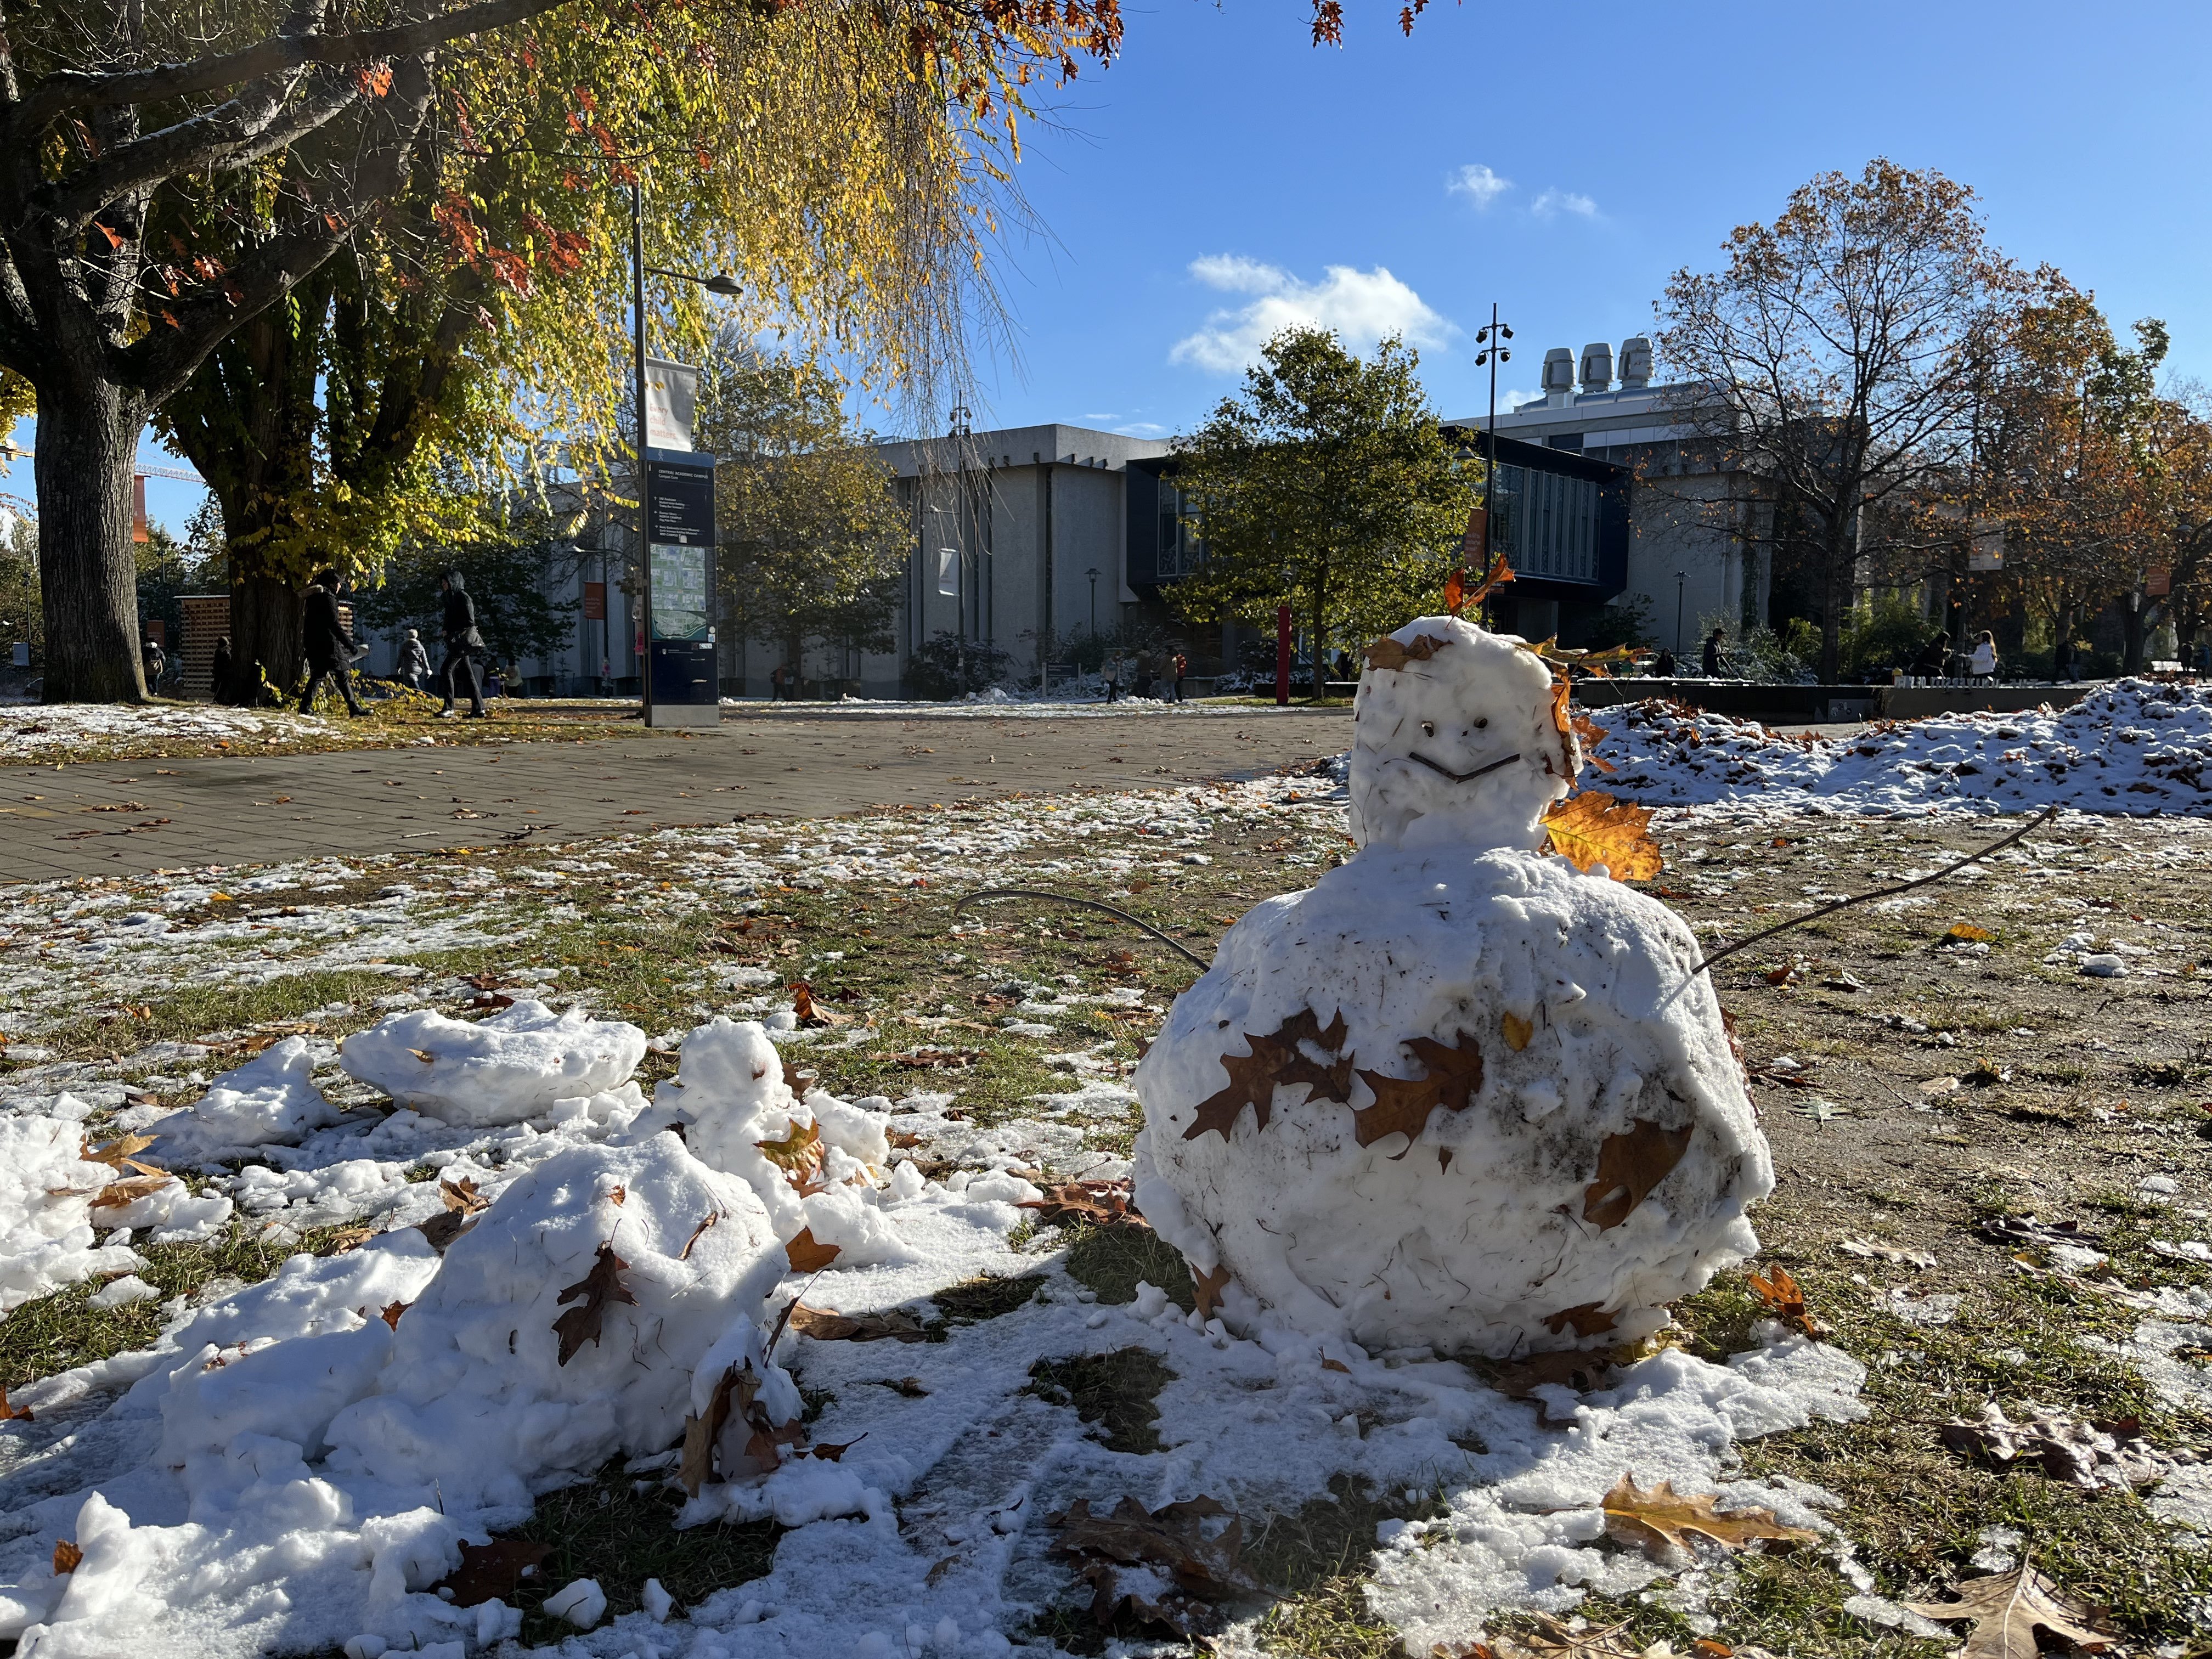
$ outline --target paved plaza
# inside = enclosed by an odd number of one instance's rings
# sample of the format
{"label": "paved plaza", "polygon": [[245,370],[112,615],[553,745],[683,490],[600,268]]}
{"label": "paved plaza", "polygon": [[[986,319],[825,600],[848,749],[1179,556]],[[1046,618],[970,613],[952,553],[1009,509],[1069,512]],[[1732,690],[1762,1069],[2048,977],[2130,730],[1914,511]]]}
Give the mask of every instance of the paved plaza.
{"label": "paved plaza", "polygon": [[1077,718],[837,714],[732,718],[696,735],[653,731],[592,741],[371,750],[252,758],[136,760],[0,771],[0,880],[27,881],[189,866],[268,863],[309,856],[481,846],[541,836],[562,840],[752,817],[818,818],[885,805],[912,805],[1249,777],[1341,751],[1350,740],[1349,710],[1261,709]]}

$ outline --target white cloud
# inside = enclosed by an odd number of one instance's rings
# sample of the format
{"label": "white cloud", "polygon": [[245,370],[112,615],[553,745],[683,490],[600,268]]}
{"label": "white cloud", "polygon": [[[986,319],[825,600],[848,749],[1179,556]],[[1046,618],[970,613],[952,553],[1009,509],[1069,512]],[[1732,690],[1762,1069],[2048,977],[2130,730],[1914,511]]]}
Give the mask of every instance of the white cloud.
{"label": "white cloud", "polygon": [[1446,181],[1448,192],[1467,196],[1478,210],[1486,209],[1495,200],[1513,187],[1512,181],[1502,177],[1487,166],[1480,163],[1470,163],[1462,167]]}
{"label": "white cloud", "polygon": [[1589,196],[1554,189],[1546,189],[1531,204],[1530,211],[1538,217],[1548,219],[1563,213],[1592,220],[1599,216],[1595,202]]}
{"label": "white cloud", "polygon": [[1237,255],[1207,255],[1191,262],[1190,276],[1216,289],[1255,296],[1249,305],[1211,313],[1204,327],[1174,344],[1169,361],[1230,374],[1256,361],[1266,341],[1287,327],[1308,324],[1335,331],[1353,349],[1370,349],[1384,337],[1396,333],[1415,346],[1440,347],[1457,331],[1383,266],[1365,272],[1346,265],[1328,265],[1322,281],[1309,284],[1283,269]]}
{"label": "white cloud", "polygon": [[1155,439],[1166,435],[1168,428],[1158,423],[1144,422],[1135,422],[1117,426],[1110,428],[1118,434],[1140,439]]}

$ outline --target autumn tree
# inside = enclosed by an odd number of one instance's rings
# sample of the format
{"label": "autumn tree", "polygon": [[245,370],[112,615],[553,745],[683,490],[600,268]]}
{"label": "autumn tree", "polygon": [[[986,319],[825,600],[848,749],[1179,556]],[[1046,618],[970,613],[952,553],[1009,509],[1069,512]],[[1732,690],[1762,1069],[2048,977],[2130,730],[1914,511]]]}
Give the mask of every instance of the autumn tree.
{"label": "autumn tree", "polygon": [[1826,173],[1794,191],[1775,222],[1739,226],[1725,243],[1726,265],[1717,273],[1675,272],[1658,307],[1661,348],[1680,388],[1673,414],[1693,434],[1688,447],[1730,483],[1711,503],[1740,535],[1802,558],[1813,579],[1821,626],[1820,678],[1834,680],[1857,560],[1875,552],[1917,491],[1967,469],[1972,453],[1976,355],[2005,328],[2021,284],[2018,272],[1988,241],[1970,190],[1933,171],[1912,172],[1877,158],[1856,179]]}
{"label": "autumn tree", "polygon": [[[961,285],[942,281],[981,246],[1027,84],[1073,71],[1077,54],[1109,58],[1121,35],[1115,0],[893,0],[861,12],[814,0],[769,9],[744,0],[611,5],[581,0],[306,0],[287,11],[230,0],[192,7],[148,7],[136,0],[61,0],[12,17],[0,71],[0,126],[13,160],[0,170],[0,366],[28,380],[38,398],[40,551],[51,701],[141,696],[131,586],[131,469],[138,429],[226,339],[279,307],[260,367],[283,387],[309,360],[293,335],[330,326],[283,304],[343,249],[369,292],[448,282],[424,326],[501,325],[503,301],[470,295],[463,266],[491,294],[574,257],[605,282],[620,264],[621,244],[605,234],[564,243],[573,230],[534,196],[508,225],[446,166],[569,149],[568,172],[624,182],[626,168],[660,184],[754,153],[816,185],[870,143],[883,150],[868,186],[884,197],[869,235],[854,235],[851,215],[795,208],[738,264],[783,275],[797,246],[814,279],[772,296],[777,321],[860,349],[886,345],[892,375],[926,380],[958,355]],[[911,85],[910,96],[858,100],[844,111],[853,143],[809,166],[781,149],[762,112],[777,63],[748,58],[765,13],[800,13],[822,49],[836,36],[873,40],[872,86]],[[947,192],[901,171],[907,136],[870,122],[921,122],[964,155],[966,190]],[[458,257],[440,271],[390,229],[411,202]],[[611,125],[592,109],[634,86],[645,119]],[[225,510],[249,536],[262,509],[240,489]],[[604,411],[620,359],[604,353],[592,402]],[[288,392],[269,429],[301,424]],[[280,468],[271,492],[295,495],[300,483]],[[636,83],[633,71],[649,60],[665,71]],[[554,398],[593,390],[588,377]]]}
{"label": "autumn tree", "polygon": [[1255,626],[1271,624],[1277,605],[1288,602],[1311,632],[1314,696],[1322,695],[1325,652],[1339,639],[1363,643],[1437,605],[1474,495],[1444,441],[1416,374],[1419,354],[1395,336],[1382,341],[1371,362],[1348,352],[1334,332],[1309,326],[1287,329],[1267,342],[1239,394],[1224,398],[1200,428],[1175,440],[1176,478],[1204,545],[1203,561],[1172,590],[1176,607],[1191,621],[1231,618]]}
{"label": "autumn tree", "polygon": [[890,475],[866,447],[873,435],[851,428],[844,415],[842,386],[817,365],[770,356],[742,343],[717,349],[702,377],[698,440],[717,459],[717,515],[720,609],[731,639],[769,642],[796,669],[809,642],[835,642],[858,650],[888,651],[909,539],[908,520],[892,492]]}

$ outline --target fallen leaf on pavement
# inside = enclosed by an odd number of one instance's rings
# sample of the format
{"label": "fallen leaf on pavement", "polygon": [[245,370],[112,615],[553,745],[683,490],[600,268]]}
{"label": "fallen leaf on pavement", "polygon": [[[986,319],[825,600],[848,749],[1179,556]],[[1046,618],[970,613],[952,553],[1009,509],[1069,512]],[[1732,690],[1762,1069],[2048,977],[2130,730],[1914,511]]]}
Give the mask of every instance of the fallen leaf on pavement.
{"label": "fallen leaf on pavement", "polygon": [[821,1340],[848,1340],[861,1342],[888,1339],[905,1342],[927,1341],[929,1334],[926,1327],[913,1316],[896,1310],[878,1314],[850,1315],[811,1307],[799,1301],[789,1310],[789,1327],[802,1334]]}
{"label": "fallen leaf on pavement", "polygon": [[1718,1512],[1712,1494],[1689,1496],[1676,1493],[1666,1480],[1648,1491],[1637,1487],[1631,1474],[1625,1474],[1602,1501],[1607,1532],[1619,1541],[1637,1547],[1657,1559],[1671,1548],[1689,1553],[1691,1535],[1704,1537],[1731,1549],[1757,1540],[1797,1542],[1816,1540],[1817,1532],[1780,1523],[1771,1510],[1755,1507]]}
{"label": "fallen leaf on pavement", "polygon": [[430,1588],[451,1592],[450,1604],[461,1607],[477,1606],[493,1600],[511,1601],[523,1583],[551,1551],[549,1544],[496,1538],[484,1546],[460,1540],[461,1565]]}
{"label": "fallen leaf on pavement", "polygon": [[611,1304],[636,1304],[636,1298],[618,1276],[629,1265],[615,1254],[611,1241],[598,1247],[592,1266],[584,1279],[563,1289],[557,1299],[556,1306],[578,1299],[580,1304],[560,1316],[550,1328],[559,1335],[558,1364],[565,1366],[586,1340],[599,1345],[605,1311]]}
{"label": "fallen leaf on pavement", "polygon": [[2032,1659],[2041,1649],[2037,1632],[2045,1632],[2089,1652],[2100,1652],[2112,1645],[2112,1637],[2100,1628],[2097,1610],[2060,1595],[2054,1583],[2025,1565],[2012,1572],[1964,1581],[1955,1587],[1952,1603],[1916,1602],[1905,1604],[1913,1612],[1937,1621],[1973,1620],[1975,1626],[1961,1652],[1962,1659]]}

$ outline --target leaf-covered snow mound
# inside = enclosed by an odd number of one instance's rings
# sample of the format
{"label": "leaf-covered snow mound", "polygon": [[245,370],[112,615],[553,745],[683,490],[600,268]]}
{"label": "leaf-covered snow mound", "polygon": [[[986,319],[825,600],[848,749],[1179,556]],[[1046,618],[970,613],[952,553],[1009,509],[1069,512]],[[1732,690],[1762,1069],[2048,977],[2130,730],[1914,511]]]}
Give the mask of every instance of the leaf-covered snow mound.
{"label": "leaf-covered snow mound", "polygon": [[1916,811],[2032,811],[2055,805],[2098,813],[2212,815],[2212,788],[2203,774],[2212,757],[2212,686],[2130,679],[2100,687],[2064,711],[1960,714],[1875,727],[1855,738],[1790,737],[1753,723],[1654,702],[1591,712],[1607,734],[1592,753],[1616,769],[1601,787],[1645,805],[1692,805],[1759,799],[1762,804],[1848,812]]}
{"label": "leaf-covered snow mound", "polygon": [[[84,1159],[82,1125],[51,1117],[0,1118],[0,1315],[33,1298],[98,1274],[127,1272],[143,1264],[124,1243],[97,1246],[90,1212],[92,1199],[109,1184],[116,1172],[105,1164]],[[103,1215],[102,1224],[112,1228],[115,1222]]]}
{"label": "leaf-covered snow mound", "polygon": [[1136,1154],[1139,1207],[1199,1269],[1218,1271],[1300,1328],[1386,1347],[1414,1342],[1495,1356],[1634,1340],[1666,1324],[1665,1307],[1757,1247],[1744,1210],[1771,1188],[1772,1175],[1707,976],[1690,975],[1700,954],[1686,927],[1661,902],[1553,857],[1504,850],[1367,848],[1310,890],[1258,906],[1224,936],[1213,968],[1179,1000],[1133,1079],[1146,1110]]}

